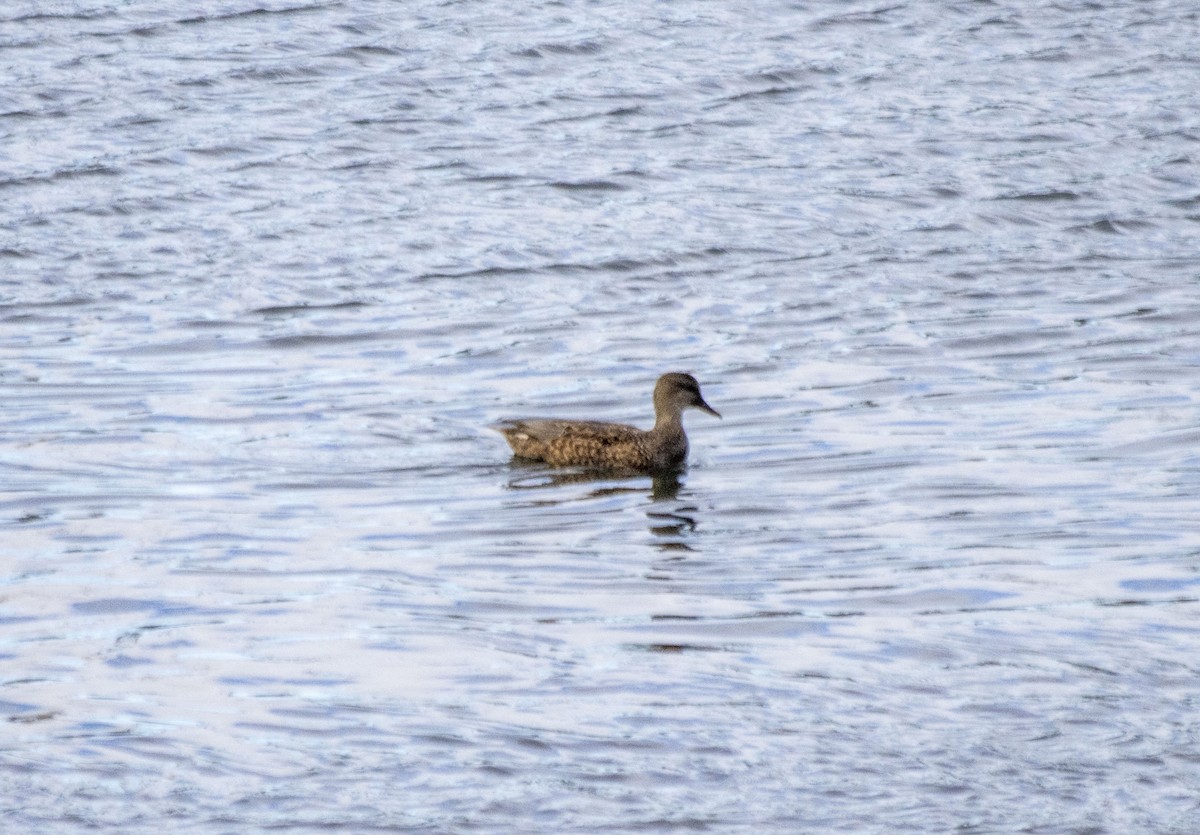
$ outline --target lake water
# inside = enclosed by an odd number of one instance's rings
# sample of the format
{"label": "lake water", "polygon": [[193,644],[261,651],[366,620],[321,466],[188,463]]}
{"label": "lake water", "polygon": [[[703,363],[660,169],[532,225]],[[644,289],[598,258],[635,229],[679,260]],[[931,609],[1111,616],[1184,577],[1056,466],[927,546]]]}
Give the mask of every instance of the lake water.
{"label": "lake water", "polygon": [[[546,3],[218,0],[15,0],[0,12],[0,830],[16,832],[878,832],[1196,833],[1200,817],[1200,12],[1189,2],[988,2]],[[649,422],[651,385],[666,370],[691,370],[725,420],[690,412],[691,466],[678,480],[598,478],[515,463],[489,422],[528,414]]]}

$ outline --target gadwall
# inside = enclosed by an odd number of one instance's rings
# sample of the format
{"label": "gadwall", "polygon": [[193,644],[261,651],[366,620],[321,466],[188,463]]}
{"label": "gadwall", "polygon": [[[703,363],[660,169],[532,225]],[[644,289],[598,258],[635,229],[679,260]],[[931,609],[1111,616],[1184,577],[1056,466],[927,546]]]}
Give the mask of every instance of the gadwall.
{"label": "gadwall", "polygon": [[686,460],[688,444],[682,421],[682,412],[688,408],[696,408],[720,418],[720,414],[705,402],[696,379],[687,373],[666,373],[657,380],[653,396],[656,418],[654,427],[646,432],[631,425],[584,420],[524,419],[502,421],[494,427],[503,434],[517,457],[543,461],[555,466],[579,466],[619,470],[660,471],[678,469]]}

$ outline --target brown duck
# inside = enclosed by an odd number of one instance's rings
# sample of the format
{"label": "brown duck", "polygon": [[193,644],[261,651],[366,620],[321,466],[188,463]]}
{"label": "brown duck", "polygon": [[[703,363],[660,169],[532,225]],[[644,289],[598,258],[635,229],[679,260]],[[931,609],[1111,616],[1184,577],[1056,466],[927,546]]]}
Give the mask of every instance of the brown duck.
{"label": "brown duck", "polygon": [[696,379],[687,373],[668,373],[658,378],[653,395],[656,418],[654,428],[644,431],[630,425],[585,420],[525,419],[502,421],[494,427],[504,435],[517,457],[543,461],[555,466],[580,466],[605,469],[655,471],[678,469],[686,460],[688,444],[682,421],[682,412],[688,408],[696,408],[720,418],[720,414],[705,402]]}

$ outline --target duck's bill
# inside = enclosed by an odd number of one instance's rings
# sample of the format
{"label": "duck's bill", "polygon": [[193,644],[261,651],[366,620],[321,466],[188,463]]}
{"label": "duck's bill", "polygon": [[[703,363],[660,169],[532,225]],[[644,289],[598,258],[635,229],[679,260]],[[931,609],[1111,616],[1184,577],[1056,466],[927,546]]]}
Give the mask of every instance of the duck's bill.
{"label": "duck's bill", "polygon": [[697,408],[720,419],[722,417],[719,412],[718,412],[701,399],[696,405]]}

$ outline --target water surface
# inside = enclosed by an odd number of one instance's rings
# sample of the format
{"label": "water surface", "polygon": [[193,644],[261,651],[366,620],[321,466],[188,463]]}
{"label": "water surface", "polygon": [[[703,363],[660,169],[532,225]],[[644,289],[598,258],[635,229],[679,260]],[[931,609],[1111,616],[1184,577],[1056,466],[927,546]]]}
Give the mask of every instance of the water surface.
{"label": "water surface", "polygon": [[[1200,361],[1197,13],[1176,3],[773,3],[743,11],[703,3],[500,6],[461,2],[132,3],[13,4],[0,13],[0,565],[0,779],[5,827],[18,831],[596,831],[1190,833],[1200,828],[1198,681]],[[677,479],[590,478],[513,463],[489,422],[530,413],[649,423],[652,382],[664,370],[691,370],[724,421],[690,413],[691,467]]]}

